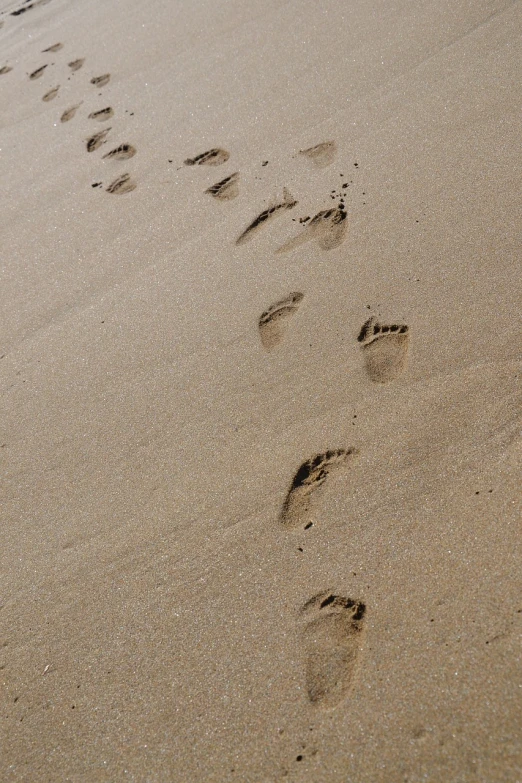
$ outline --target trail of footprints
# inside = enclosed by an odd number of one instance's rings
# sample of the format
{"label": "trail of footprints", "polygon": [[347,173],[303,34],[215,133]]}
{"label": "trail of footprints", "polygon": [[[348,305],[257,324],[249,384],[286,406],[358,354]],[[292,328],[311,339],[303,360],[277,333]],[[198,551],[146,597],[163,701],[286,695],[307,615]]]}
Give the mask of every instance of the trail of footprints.
{"label": "trail of footprints", "polygon": [[[298,613],[297,630],[303,655],[305,689],[310,704],[319,709],[334,709],[348,696],[354,683],[365,634],[366,605],[360,600],[327,592],[312,596]],[[357,448],[339,448],[314,455],[299,466],[289,484],[279,515],[279,525],[283,531],[309,531],[319,518],[321,496],[327,491],[331,475],[341,479],[358,457]],[[409,327],[405,324],[382,324],[373,316],[363,324],[357,337],[367,376],[373,383],[384,384],[395,380],[405,371],[410,337]],[[313,215],[299,218],[301,230],[274,250],[276,254],[289,253],[310,242],[315,242],[320,250],[327,251],[337,248],[345,241],[348,231],[345,191],[353,181],[345,181],[340,190],[332,190],[329,197],[338,203]],[[303,292],[293,291],[270,305],[257,319],[261,348],[269,354],[281,345],[305,298]],[[235,244],[241,246],[250,241],[272,220],[297,207],[298,201],[285,187],[282,197],[271,202],[253,218],[237,237]],[[334,141],[327,141],[299,151],[298,155],[313,168],[326,168],[336,160],[337,146]],[[239,197],[240,171],[234,171],[206,188],[205,193],[218,201],[227,202]],[[185,166],[210,168],[223,165],[229,161],[230,153],[223,148],[214,147],[184,160]],[[138,150],[129,142],[120,140],[100,158],[108,163],[130,160]],[[105,189],[108,194],[128,194],[136,188],[136,183],[129,172],[115,174]],[[88,135],[85,141],[86,153],[94,153],[107,143],[112,127],[107,126]],[[111,105],[94,109],[87,114],[87,120],[104,123],[115,117]],[[61,111],[60,123],[68,123],[76,117],[84,102],[80,100]],[[91,86],[99,90],[110,82],[111,74],[105,73],[89,79]],[[30,82],[43,78],[51,63],[45,63],[28,73]],[[49,103],[59,95],[60,85],[55,84],[45,91],[42,100]],[[67,62],[71,75],[79,71],[86,65],[83,57]],[[56,54],[64,48],[62,42],[45,47],[43,54]],[[11,14],[15,16],[49,0],[36,0]],[[0,77],[14,70],[8,63],[0,67]],[[93,187],[102,187],[102,182],[94,182]]]}
{"label": "trail of footprints", "polygon": [[[106,193],[121,195],[132,192],[138,185],[129,172],[114,174],[105,188]],[[136,156],[137,148],[129,142],[118,140],[112,149],[101,156],[108,166],[113,162],[124,161]],[[86,151],[90,153],[94,152],[107,142],[112,127],[106,127],[101,130],[93,133],[85,139]],[[87,115],[87,120],[105,123],[116,115],[111,105],[93,109]],[[218,165],[228,158],[228,154],[220,150],[213,150],[193,162],[199,164]],[[43,79],[53,70],[55,62],[45,62],[27,73],[29,81],[34,82]],[[59,119],[61,123],[68,123],[76,117],[84,102],[80,100],[74,104],[62,109]],[[91,88],[101,89],[111,82],[111,73],[90,76],[89,81]],[[55,100],[60,94],[61,85],[55,83],[46,90],[40,99],[47,104]],[[68,61],[66,64],[70,74],[69,78],[84,68],[87,59],[80,57]],[[36,0],[28,5],[27,0],[19,9],[11,13],[11,16],[17,16],[33,8],[51,1],[49,0]],[[233,197],[233,177],[231,183],[224,183],[220,191],[212,194],[219,198],[226,199]],[[41,54],[52,55],[62,51],[65,45],[61,42],[56,42],[44,48]],[[8,64],[0,66],[0,76],[11,73],[14,69]],[[103,182],[94,182],[92,187],[103,187]],[[5,23],[1,21],[0,28]]]}

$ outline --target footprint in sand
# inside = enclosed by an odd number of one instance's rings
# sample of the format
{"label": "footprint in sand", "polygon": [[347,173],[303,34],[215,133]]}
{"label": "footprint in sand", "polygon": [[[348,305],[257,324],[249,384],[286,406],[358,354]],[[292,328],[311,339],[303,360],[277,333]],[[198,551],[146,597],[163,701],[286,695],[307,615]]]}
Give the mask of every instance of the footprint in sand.
{"label": "footprint in sand", "polygon": [[337,147],[335,141],[327,141],[306,149],[299,151],[299,154],[306,157],[315,167],[324,168],[333,163],[335,159],[337,151]]}
{"label": "footprint in sand", "polygon": [[53,88],[46,93],[42,98],[43,102],[48,102],[54,99],[58,93],[60,88],[60,86],[56,86],[58,87]]}
{"label": "footprint in sand", "polygon": [[0,75],[3,75],[9,73],[12,69],[12,67],[8,66],[4,66],[0,68]]}
{"label": "footprint in sand", "polygon": [[132,145],[128,143],[123,143],[103,156],[104,159],[123,160],[128,159],[134,156],[137,152],[136,148]]}
{"label": "footprint in sand", "polygon": [[75,115],[78,108],[80,107],[81,103],[69,108],[61,115],[60,121],[63,123],[70,121]]}
{"label": "footprint in sand", "polygon": [[215,166],[220,165],[228,161],[230,155],[226,150],[219,148],[214,148],[191,158],[185,159],[184,164],[188,166],[201,165]]}
{"label": "footprint in sand", "polygon": [[127,173],[122,175],[112,182],[106,189],[107,192],[113,194],[125,194],[130,192],[134,190],[137,185],[135,181],[131,179],[130,174]]}
{"label": "footprint in sand", "polygon": [[104,121],[112,117],[114,114],[112,107],[106,107],[106,108],[92,112],[88,116],[88,118],[100,121]]}
{"label": "footprint in sand", "polygon": [[308,530],[312,525],[312,507],[329,474],[349,465],[358,455],[358,451],[354,448],[329,451],[319,454],[303,463],[298,470],[287,493],[280,515],[280,523],[287,528],[293,528],[302,527]]}
{"label": "footprint in sand", "polygon": [[103,74],[103,75],[96,77],[91,78],[90,83],[95,86],[98,87],[102,87],[106,85],[110,80],[110,74]]}
{"label": "footprint in sand", "polygon": [[82,68],[83,65],[85,61],[85,58],[80,58],[68,63],[69,68],[74,72]]}
{"label": "footprint in sand", "polygon": [[62,49],[64,44],[60,43],[56,43],[56,44],[50,46],[43,50],[42,49],[42,53],[56,52]]}
{"label": "footprint in sand", "polygon": [[239,194],[239,188],[238,184],[239,176],[239,172],[235,172],[227,177],[208,188],[205,193],[212,195],[215,199],[227,201],[236,198]]}
{"label": "footprint in sand", "polygon": [[348,227],[347,218],[347,214],[343,205],[338,207],[322,211],[318,213],[313,217],[300,234],[290,239],[278,248],[275,252],[279,254],[289,252],[310,241],[316,240],[320,248],[324,250],[329,250],[340,246],[346,237]]}
{"label": "footprint in sand", "polygon": [[324,710],[332,709],[339,705],[348,695],[353,685],[356,673],[360,650],[364,638],[365,626],[364,619],[366,608],[363,602],[325,592],[311,598],[300,611],[300,618],[305,622],[300,628],[301,643],[304,649],[306,689],[310,702],[318,708]]}
{"label": "footprint in sand", "polygon": [[30,80],[34,80],[40,78],[43,74],[45,70],[48,66],[48,64],[45,64],[29,74],[29,78]]}
{"label": "footprint in sand", "polygon": [[262,314],[259,320],[259,330],[262,345],[268,352],[280,343],[288,326],[289,319],[296,314],[305,295],[299,292],[292,292],[288,296],[272,305]]}
{"label": "footprint in sand", "polygon": [[236,241],[237,246],[242,244],[252,238],[263,225],[277,215],[289,209],[292,209],[298,202],[293,197],[287,188],[283,188],[283,200],[278,202],[273,202],[251,222],[241,234]]}
{"label": "footprint in sand", "polygon": [[364,323],[357,339],[361,343],[364,354],[366,371],[370,379],[375,382],[384,383],[395,380],[405,370],[409,346],[409,327],[404,324],[381,325],[374,316]]}
{"label": "footprint in sand", "polygon": [[89,153],[94,151],[100,147],[106,141],[106,137],[112,128],[108,127],[90,137],[86,142],[86,148]]}

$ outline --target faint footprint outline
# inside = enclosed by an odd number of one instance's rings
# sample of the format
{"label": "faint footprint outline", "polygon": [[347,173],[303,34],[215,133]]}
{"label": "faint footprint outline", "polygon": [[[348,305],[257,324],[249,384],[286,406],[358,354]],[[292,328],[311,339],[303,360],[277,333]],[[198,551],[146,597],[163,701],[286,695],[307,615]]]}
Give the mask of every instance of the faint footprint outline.
{"label": "faint footprint outline", "polygon": [[338,595],[330,591],[325,591],[314,596],[302,607],[299,613],[300,642],[305,654],[305,679],[307,696],[312,705],[321,710],[330,710],[335,708],[346,699],[353,687],[355,681],[366,630],[365,618],[366,606],[363,601]]}
{"label": "faint footprint outline", "polygon": [[332,164],[336,158],[337,150],[337,146],[335,141],[331,140],[332,141],[323,142],[299,151],[299,155],[306,157],[316,168],[324,168]]}
{"label": "faint footprint outline", "polygon": [[379,322],[376,317],[372,316],[363,324],[357,339],[360,344],[364,356],[366,372],[371,381],[378,383],[387,383],[397,379],[405,371],[409,351],[410,335],[409,327],[405,324],[398,324],[384,325]]}
{"label": "faint footprint outline", "polygon": [[290,294],[274,303],[261,314],[258,321],[258,326],[261,342],[266,351],[270,351],[282,341],[285,332],[288,327],[290,318],[297,314],[302,301],[304,298],[304,294],[300,292],[291,292]]}
{"label": "faint footprint outline", "polygon": [[92,77],[89,82],[96,87],[100,88],[106,85],[110,80],[112,74],[106,73],[108,74],[103,74],[97,77]]}
{"label": "faint footprint outline", "polygon": [[347,468],[359,455],[358,449],[353,448],[330,450],[316,455],[302,463],[295,474],[288,490],[279,515],[279,521],[282,526],[288,529],[302,527],[306,529],[312,526],[312,512],[314,503],[318,500],[322,488],[330,474],[342,468]]}
{"label": "faint footprint outline", "polygon": [[348,228],[347,213],[343,207],[339,206],[318,212],[303,229],[299,234],[291,238],[275,250],[276,254],[286,253],[291,251],[310,241],[316,241],[321,249],[326,250],[330,250],[340,246],[344,241],[346,237]]}
{"label": "faint footprint outline", "polygon": [[274,201],[270,203],[268,207],[259,214],[254,219],[239,236],[236,240],[236,246],[250,240],[257,233],[259,229],[276,216],[281,213],[296,206],[298,202],[292,195],[286,186],[283,190],[283,197],[282,201]]}
{"label": "faint footprint outline", "polygon": [[54,99],[57,95],[60,89],[60,85],[58,85],[50,90],[43,96],[42,97],[42,101],[47,102],[48,102]]}

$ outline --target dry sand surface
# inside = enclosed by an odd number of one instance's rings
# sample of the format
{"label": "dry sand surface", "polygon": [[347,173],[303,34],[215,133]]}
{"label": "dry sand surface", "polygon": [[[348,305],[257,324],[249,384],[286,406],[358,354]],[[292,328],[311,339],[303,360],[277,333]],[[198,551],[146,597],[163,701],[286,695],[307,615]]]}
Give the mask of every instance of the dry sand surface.
{"label": "dry sand surface", "polygon": [[520,215],[520,3],[509,0],[265,0],[25,0],[1,0],[0,59],[2,497],[0,629],[0,781],[336,783],[512,783],[522,780],[520,475],[521,437],[518,222]]}

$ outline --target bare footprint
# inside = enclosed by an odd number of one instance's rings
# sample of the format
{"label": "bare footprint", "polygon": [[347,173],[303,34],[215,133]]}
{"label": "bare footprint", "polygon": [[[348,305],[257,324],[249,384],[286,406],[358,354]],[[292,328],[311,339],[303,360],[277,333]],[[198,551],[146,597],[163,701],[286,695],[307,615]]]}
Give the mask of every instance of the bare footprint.
{"label": "bare footprint", "polygon": [[48,66],[48,64],[46,64],[33,71],[30,75],[29,73],[29,78],[30,80],[34,80],[41,77]]}
{"label": "bare footprint", "polygon": [[74,72],[80,69],[83,65],[85,61],[85,58],[80,58],[68,63],[69,68]]}
{"label": "bare footprint", "polygon": [[104,121],[110,118],[114,115],[114,110],[110,107],[106,107],[106,108],[92,112],[88,116],[89,119],[94,119],[100,121]]}
{"label": "bare footprint", "polygon": [[204,165],[215,166],[220,165],[228,161],[230,155],[226,150],[219,148],[214,148],[198,155],[191,159],[189,158],[184,161],[184,164],[188,166],[199,165]]}
{"label": "bare footprint", "polygon": [[239,193],[238,181],[239,179],[239,172],[235,172],[227,177],[208,188],[205,192],[211,195],[218,200],[231,200],[237,197]]}
{"label": "bare footprint", "polygon": [[107,159],[122,160],[131,158],[136,154],[137,150],[131,144],[127,143],[124,143],[102,156]]}
{"label": "bare footprint", "polygon": [[275,252],[279,254],[289,252],[306,243],[311,241],[316,240],[320,248],[324,250],[329,250],[340,246],[346,237],[348,227],[347,214],[343,206],[322,211],[316,214],[298,235],[290,239],[278,248]]}
{"label": "bare footprint", "polygon": [[300,150],[299,154],[305,156],[315,166],[319,168],[325,168],[334,162],[337,151],[337,147],[334,141],[327,141],[304,150]]}
{"label": "bare footprint", "polygon": [[375,317],[371,317],[363,326],[359,334],[358,339],[364,353],[366,371],[372,382],[385,383],[395,380],[405,370],[409,346],[409,327],[404,324],[394,324],[386,326],[379,323]]}
{"label": "bare footprint", "polygon": [[87,152],[92,152],[99,148],[106,141],[106,137],[111,129],[110,127],[102,130],[90,137],[86,142]]}
{"label": "bare footprint", "polygon": [[55,98],[59,91],[60,87],[61,86],[56,86],[58,87],[53,88],[45,94],[42,98],[43,102],[48,102]]}
{"label": "bare footprint", "polygon": [[301,626],[300,634],[305,656],[305,671],[306,689],[310,702],[322,711],[335,708],[347,697],[354,683],[361,645],[364,638],[364,619],[366,608],[363,602],[325,592],[311,598],[301,610],[300,615],[305,624]]}
{"label": "bare footprint", "polygon": [[319,454],[303,463],[298,470],[287,493],[280,515],[280,523],[289,529],[302,526],[305,530],[312,526],[311,515],[312,505],[330,473],[346,466],[358,456],[358,451],[354,448],[329,451]]}
{"label": "bare footprint", "polygon": [[106,85],[110,80],[110,74],[103,74],[103,75],[96,77],[91,78],[90,83],[95,86],[98,87],[102,87]]}
{"label": "bare footprint", "polygon": [[261,316],[259,320],[259,330],[262,345],[268,352],[280,343],[288,326],[288,320],[297,313],[301,302],[304,298],[304,294],[297,292],[292,292],[288,296],[269,307]]}
{"label": "bare footprint", "polygon": [[8,66],[4,66],[0,68],[0,75],[3,75],[9,73],[12,69],[12,67]]}
{"label": "bare footprint", "polygon": [[262,212],[257,216],[241,234],[236,241],[237,245],[242,244],[252,238],[257,231],[269,220],[286,210],[291,209],[298,203],[293,197],[287,188],[283,188],[283,200],[279,202],[273,202]]}
{"label": "bare footprint", "polygon": [[56,43],[56,44],[50,46],[43,50],[42,49],[42,53],[56,52],[62,49],[64,44],[60,43]]}
{"label": "bare footprint", "polygon": [[75,115],[78,108],[80,107],[81,103],[69,108],[62,113],[60,120],[62,123],[70,121]]}
{"label": "bare footprint", "polygon": [[134,180],[131,179],[130,175],[126,173],[122,175],[112,182],[106,189],[108,193],[117,194],[123,194],[128,193],[134,190],[137,185]]}

